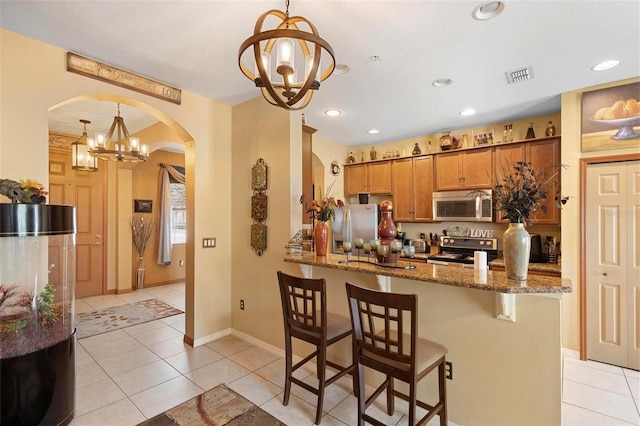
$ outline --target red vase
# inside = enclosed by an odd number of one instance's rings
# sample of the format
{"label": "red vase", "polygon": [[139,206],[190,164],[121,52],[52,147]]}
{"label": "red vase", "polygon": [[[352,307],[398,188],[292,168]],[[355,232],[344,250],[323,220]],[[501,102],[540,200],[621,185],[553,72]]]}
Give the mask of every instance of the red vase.
{"label": "red vase", "polygon": [[[383,201],[380,206],[381,212],[381,220],[378,227],[378,233],[381,244],[390,245],[397,235],[397,229],[392,218],[392,213],[393,207],[391,201]],[[378,254],[378,261],[381,263],[395,263],[399,254],[389,252],[387,256],[383,257]]]}
{"label": "red vase", "polygon": [[315,240],[315,248],[317,256],[326,256],[327,252],[328,236],[328,225],[324,222],[317,222],[315,226],[314,236]]}

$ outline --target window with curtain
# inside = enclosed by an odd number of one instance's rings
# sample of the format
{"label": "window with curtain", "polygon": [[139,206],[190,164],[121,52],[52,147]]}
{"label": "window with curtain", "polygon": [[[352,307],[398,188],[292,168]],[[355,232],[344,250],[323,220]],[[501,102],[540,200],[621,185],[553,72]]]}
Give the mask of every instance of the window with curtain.
{"label": "window with curtain", "polygon": [[182,244],[186,243],[186,199],[185,186],[183,183],[175,182],[170,182],[171,194],[171,244]]}
{"label": "window with curtain", "polygon": [[157,263],[163,265],[171,265],[172,245],[186,242],[186,207],[185,184],[185,174],[184,167],[172,166],[164,163],[160,165],[160,185],[161,191],[160,214],[159,235],[158,256]]}

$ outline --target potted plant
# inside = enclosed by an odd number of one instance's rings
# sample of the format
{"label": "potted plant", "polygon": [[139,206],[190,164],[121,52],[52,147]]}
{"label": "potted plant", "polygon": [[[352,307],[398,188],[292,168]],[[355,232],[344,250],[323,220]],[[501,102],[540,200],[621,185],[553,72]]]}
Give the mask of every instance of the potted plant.
{"label": "potted plant", "polygon": [[[530,252],[530,237],[524,225],[531,225],[530,217],[539,211],[546,212],[547,208],[546,202],[548,197],[547,191],[560,171],[556,171],[549,177],[539,177],[529,162],[518,161],[513,167],[512,171],[504,170],[500,179],[496,182],[493,192],[497,207],[501,214],[501,219],[506,219],[510,222],[503,236],[503,251],[507,278],[523,281],[527,279],[528,264]],[[557,194],[554,199],[562,204],[568,199]]]}
{"label": "potted plant", "polygon": [[343,201],[334,199],[336,198],[332,194],[331,196],[334,181],[328,188],[323,199],[313,201],[311,206],[307,211],[317,222],[315,225],[314,235],[316,254],[318,256],[326,256],[327,252],[328,236],[328,227],[326,223],[328,221],[335,218],[335,208],[342,208],[344,205]]}

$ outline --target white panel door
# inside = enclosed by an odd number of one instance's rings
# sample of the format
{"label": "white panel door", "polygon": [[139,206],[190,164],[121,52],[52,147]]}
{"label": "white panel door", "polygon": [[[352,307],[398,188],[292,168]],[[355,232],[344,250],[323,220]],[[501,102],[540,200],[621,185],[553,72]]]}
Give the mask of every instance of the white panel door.
{"label": "white panel door", "polygon": [[627,293],[628,297],[628,358],[627,367],[633,369],[640,370],[640,161],[628,162],[627,179],[628,197],[627,210],[628,224],[629,222],[627,251],[628,259],[628,289]]}
{"label": "white panel door", "polygon": [[640,363],[640,336],[638,326],[640,322],[638,307],[640,301],[639,244],[638,230],[640,203],[640,161],[622,163],[608,163],[589,166],[587,171],[586,228],[586,260],[587,322],[587,355],[589,359],[637,369]]}

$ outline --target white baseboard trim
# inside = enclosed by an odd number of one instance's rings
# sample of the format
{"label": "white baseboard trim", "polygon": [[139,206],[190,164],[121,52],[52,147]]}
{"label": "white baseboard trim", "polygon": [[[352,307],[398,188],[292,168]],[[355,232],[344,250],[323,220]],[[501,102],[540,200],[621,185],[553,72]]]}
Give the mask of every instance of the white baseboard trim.
{"label": "white baseboard trim", "polygon": [[580,352],[566,348],[562,348],[562,352],[563,356],[565,356],[569,358],[580,359]]}
{"label": "white baseboard trim", "polygon": [[232,334],[232,329],[230,328],[199,338],[194,341],[194,348],[211,342],[230,335]]}
{"label": "white baseboard trim", "polygon": [[[235,329],[231,329],[231,335],[239,338],[257,347],[261,348],[278,356],[285,359],[285,353],[284,349],[281,349],[240,331]],[[312,368],[314,372],[316,369],[316,362],[310,361],[305,365],[305,368],[313,367]],[[292,358],[293,364],[295,364],[301,360],[302,358],[294,354]]]}

